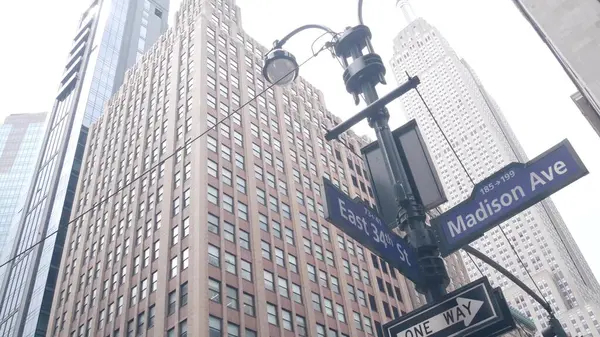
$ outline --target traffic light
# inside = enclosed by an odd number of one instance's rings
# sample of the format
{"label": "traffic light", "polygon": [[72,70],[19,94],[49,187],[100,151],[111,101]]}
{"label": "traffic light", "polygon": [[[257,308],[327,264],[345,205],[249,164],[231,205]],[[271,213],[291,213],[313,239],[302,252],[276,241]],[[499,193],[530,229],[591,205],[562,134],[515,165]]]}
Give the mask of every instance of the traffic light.
{"label": "traffic light", "polygon": [[562,325],[558,320],[556,317],[552,316],[550,319],[549,323],[549,327],[543,330],[542,332],[542,336],[545,337],[570,337],[565,331],[562,326]]}

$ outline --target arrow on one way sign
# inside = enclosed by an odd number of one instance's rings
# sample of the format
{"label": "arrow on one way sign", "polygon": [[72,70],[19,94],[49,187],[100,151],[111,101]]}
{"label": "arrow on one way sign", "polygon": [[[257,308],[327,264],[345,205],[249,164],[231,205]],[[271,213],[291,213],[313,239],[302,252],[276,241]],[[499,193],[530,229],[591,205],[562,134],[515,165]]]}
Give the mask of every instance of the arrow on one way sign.
{"label": "arrow on one way sign", "polygon": [[464,322],[465,327],[468,327],[477,313],[484,303],[483,301],[476,300],[459,297],[456,299],[457,305],[447,310],[396,334],[396,337],[426,337],[443,330],[459,322]]}

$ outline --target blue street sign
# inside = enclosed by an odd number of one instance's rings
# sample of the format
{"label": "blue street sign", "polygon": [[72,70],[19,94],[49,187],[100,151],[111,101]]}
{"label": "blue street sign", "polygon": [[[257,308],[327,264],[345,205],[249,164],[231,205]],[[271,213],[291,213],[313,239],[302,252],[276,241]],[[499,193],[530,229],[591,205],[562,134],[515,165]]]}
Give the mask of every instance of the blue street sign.
{"label": "blue street sign", "polygon": [[564,140],[541,155],[525,164],[521,163],[512,163],[475,185],[471,197],[431,221],[432,226],[438,235],[442,257],[452,253],[480,237],[487,231],[526,209],[587,174],[588,171],[568,141]]}
{"label": "blue street sign", "polygon": [[[498,301],[504,299],[497,296],[485,277],[465,286],[445,296],[443,300],[426,306],[413,311],[407,315],[400,317],[393,321],[384,324],[383,329],[386,336],[391,337],[432,337],[477,336],[490,336],[478,333],[483,329],[495,326],[502,329],[506,324],[502,326],[497,325],[505,319],[511,321],[512,317],[505,318]],[[497,334],[488,329],[492,336]]]}
{"label": "blue street sign", "polygon": [[417,263],[416,252],[405,240],[389,230],[379,217],[376,212],[364,205],[353,200],[347,195],[341,191],[328,180],[324,178],[324,189],[326,198],[325,211],[325,218],[341,230],[382,258],[389,264],[397,269],[406,277],[414,282],[419,282],[419,271]]}

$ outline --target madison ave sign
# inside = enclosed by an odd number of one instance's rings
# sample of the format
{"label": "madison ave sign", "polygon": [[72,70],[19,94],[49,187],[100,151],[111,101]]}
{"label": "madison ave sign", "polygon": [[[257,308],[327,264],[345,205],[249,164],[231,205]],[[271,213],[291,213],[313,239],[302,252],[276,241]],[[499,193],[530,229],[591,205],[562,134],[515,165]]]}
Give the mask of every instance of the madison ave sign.
{"label": "madison ave sign", "polygon": [[437,233],[440,244],[440,251],[444,257],[450,254],[480,237],[488,230],[528,208],[585,175],[589,172],[575,152],[568,140],[565,140],[527,163],[512,163],[475,185],[470,198],[459,204],[431,221],[433,227]]}

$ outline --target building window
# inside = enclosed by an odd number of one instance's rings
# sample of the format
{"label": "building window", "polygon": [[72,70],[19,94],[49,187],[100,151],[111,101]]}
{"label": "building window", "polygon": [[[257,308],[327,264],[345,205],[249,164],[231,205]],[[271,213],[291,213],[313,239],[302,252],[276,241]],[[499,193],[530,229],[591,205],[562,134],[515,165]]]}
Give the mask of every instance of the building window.
{"label": "building window", "polygon": [[210,185],[208,185],[207,190],[207,197],[208,201],[216,205],[219,205],[219,195],[218,189],[217,189]]}
{"label": "building window", "polygon": [[294,234],[293,230],[287,227],[285,227],[285,232],[286,242],[291,245],[293,246],[295,245]]}
{"label": "building window", "polygon": [[278,278],[278,287],[280,296],[282,296],[286,298],[290,298],[289,297],[288,283],[286,279],[279,277]]}
{"label": "building window", "polygon": [[179,323],[179,336],[182,337],[187,337],[188,328],[187,325],[187,320],[183,320],[183,321]]}
{"label": "building window", "polygon": [[255,311],[254,296],[250,294],[247,293],[243,293],[243,302],[244,307],[243,309],[245,314],[251,316],[255,316]]}
{"label": "building window", "polygon": [[362,323],[361,316],[359,313],[355,312],[353,312],[353,316],[356,329],[360,331],[363,331],[363,327]]}
{"label": "building window", "polygon": [[239,241],[241,248],[248,250],[250,250],[249,237],[249,233],[245,231],[240,229],[239,232]]}
{"label": "building window", "polygon": [[238,201],[237,207],[238,205],[238,217],[243,220],[248,220],[248,209],[247,205],[239,201]]}
{"label": "building window", "polygon": [[331,300],[326,298],[324,298],[325,313],[329,316],[333,317],[333,304]]}
{"label": "building window", "polygon": [[178,272],[178,257],[175,257],[171,259],[170,264],[170,278],[177,276]]}
{"label": "building window", "polygon": [[285,268],[284,251],[276,247],[275,248],[276,264],[280,266]]}
{"label": "building window", "polygon": [[218,247],[209,244],[208,247],[208,252],[209,264],[210,264],[216,267],[220,267],[220,251]]}
{"label": "building window", "polygon": [[268,323],[274,325],[278,326],[278,321],[277,308],[276,306],[272,304],[267,302],[267,317]]}
{"label": "building window", "polygon": [[371,320],[369,317],[365,316],[363,318],[365,330],[368,334],[374,334],[374,332],[372,326]]}
{"label": "building window", "polygon": [[188,268],[189,264],[189,248],[186,248],[186,249],[182,251],[182,270],[184,270]]}
{"label": "building window", "polygon": [[313,292],[312,295],[312,302],[313,310],[317,311],[318,312],[322,312],[321,303],[321,298],[319,294]]}
{"label": "building window", "polygon": [[266,242],[261,240],[261,245],[262,255],[264,259],[270,260],[272,259],[271,254],[271,249],[269,243]]}
{"label": "building window", "polygon": [[238,302],[238,291],[237,289],[233,287],[227,286],[226,289],[227,302],[226,306],[235,310],[238,310],[239,307]]}
{"label": "building window", "polygon": [[222,337],[222,320],[219,318],[213,316],[209,316],[209,337]]}
{"label": "building window", "polygon": [[264,277],[265,285],[265,289],[272,291],[274,291],[274,277],[272,273],[268,271],[264,270]]}
{"label": "building window", "polygon": [[218,235],[219,233],[219,217],[216,216],[210,213],[208,215],[208,231]]}
{"label": "building window", "polygon": [[230,196],[224,193],[223,194],[223,201],[222,208],[227,211],[231,213],[233,213],[233,198]]}
{"label": "building window", "polygon": [[247,261],[242,259],[241,262],[241,273],[242,279],[252,282],[252,265],[251,263]]}
{"label": "building window", "polygon": [[246,194],[246,180],[238,176],[236,178],[236,182],[237,190],[242,193],[245,194]]}
{"label": "building window", "polygon": [[233,323],[228,323],[227,330],[227,336],[230,337],[239,337],[239,326]]}
{"label": "building window", "polygon": [[282,325],[284,329],[291,331],[293,331],[293,327],[292,314],[291,312],[284,309],[282,309]]}
{"label": "building window", "polygon": [[316,282],[316,270],[314,266],[308,263],[307,262],[307,267],[309,279],[313,282]]}
{"label": "building window", "polygon": [[226,267],[226,271],[234,275],[238,274],[237,273],[236,260],[236,256],[227,252],[226,251],[224,256]]}
{"label": "building window", "polygon": [[334,292],[339,294],[340,292],[339,283],[338,278],[334,276],[330,276],[331,286],[331,287]]}
{"label": "building window", "polygon": [[176,307],[176,302],[177,298],[176,295],[176,291],[171,291],[168,295],[168,315],[175,313]]}
{"label": "building window", "polygon": [[291,254],[288,254],[288,261],[290,268],[291,271],[295,273],[299,273],[298,272],[297,260],[295,256]]}
{"label": "building window", "polygon": [[172,246],[178,244],[179,242],[179,228],[177,225],[171,229],[171,244]]}
{"label": "building window", "polygon": [[158,272],[153,272],[151,276],[151,292],[155,292],[157,290],[158,276]]}
{"label": "building window", "polygon": [[151,305],[149,308],[148,313],[148,329],[149,329],[154,326],[155,318],[155,305]]}
{"label": "building window", "polygon": [[221,282],[211,278],[209,278],[208,281],[208,298],[212,301],[217,303],[221,303]]}
{"label": "building window", "polygon": [[234,225],[226,221],[225,220],[223,227],[223,235],[225,239],[226,240],[235,243],[235,229]]}
{"label": "building window", "polygon": [[210,159],[208,159],[207,164],[207,170],[208,174],[216,178],[218,178],[218,164]]}
{"label": "building window", "polygon": [[294,283],[292,283],[292,299],[296,302],[300,304],[302,304],[302,291],[300,286]]}
{"label": "building window", "polygon": [[338,321],[345,323],[345,316],[344,309],[342,305],[336,303],[336,305],[337,317]]}
{"label": "building window", "polygon": [[298,336],[304,337],[307,336],[306,325],[306,321],[304,317],[302,316],[296,315],[296,323]]}
{"label": "building window", "polygon": [[187,237],[189,235],[190,231],[190,222],[189,218],[187,218],[183,220],[183,237]]}
{"label": "building window", "polygon": [[325,327],[322,325],[317,323],[316,328],[317,326],[317,337],[325,337]]}
{"label": "building window", "polygon": [[188,302],[188,283],[186,282],[180,286],[180,307],[186,306]]}

